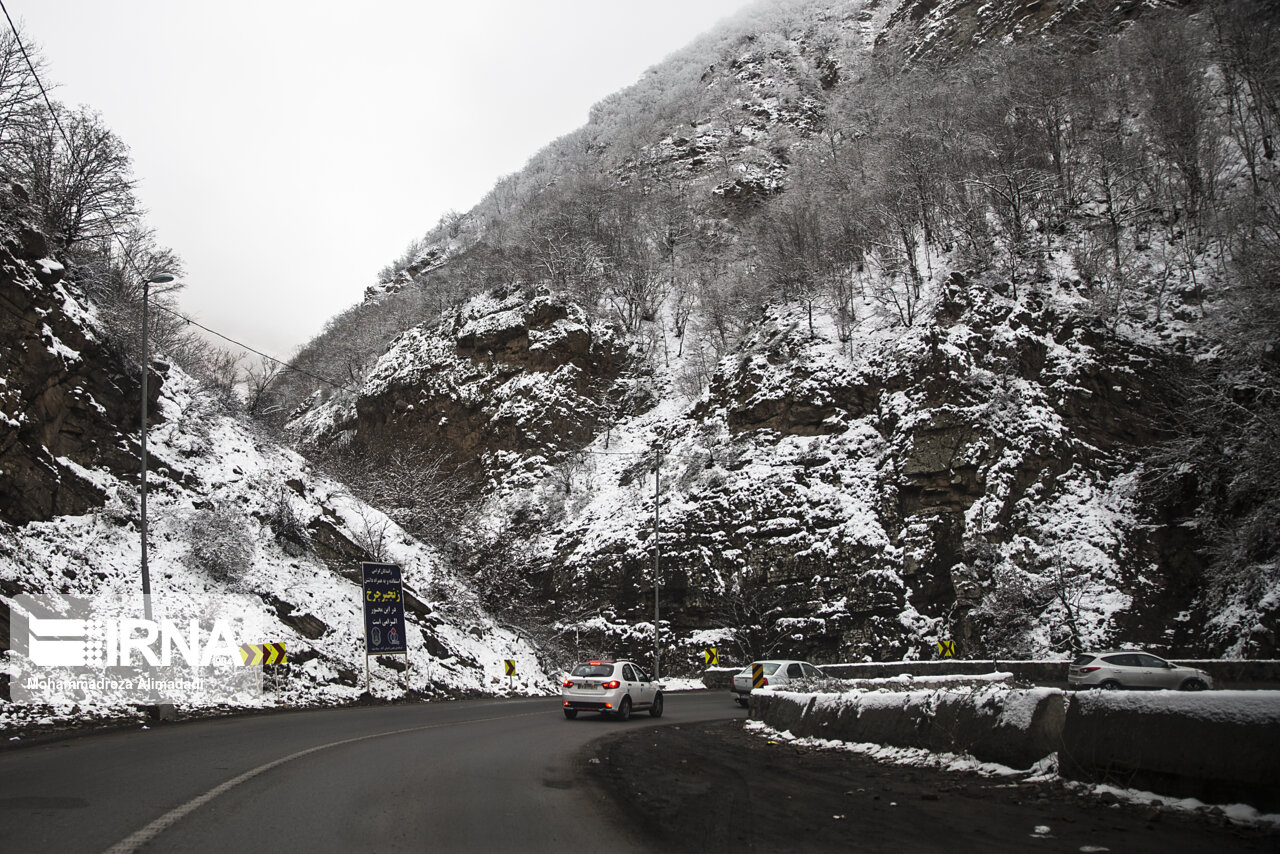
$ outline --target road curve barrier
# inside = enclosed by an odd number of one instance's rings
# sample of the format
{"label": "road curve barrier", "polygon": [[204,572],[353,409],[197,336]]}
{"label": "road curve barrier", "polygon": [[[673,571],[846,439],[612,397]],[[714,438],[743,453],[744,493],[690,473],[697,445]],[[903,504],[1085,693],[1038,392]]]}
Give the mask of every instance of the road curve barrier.
{"label": "road curve barrier", "polygon": [[1064,715],[1064,692],[1053,688],[1016,689],[1010,686],[1006,681],[983,683],[980,687],[950,684],[947,690],[915,690],[855,691],[837,694],[803,694],[772,690],[752,692],[751,716],[780,731],[789,731],[796,736],[924,749],[936,752],[967,753],[978,759],[1026,769],[1056,750]]}
{"label": "road curve barrier", "polygon": [[1089,782],[1107,782],[1176,797],[1195,797],[1207,803],[1246,803],[1264,811],[1280,811],[1280,691],[1137,692],[1065,691],[1055,688],[1018,688],[989,676],[989,684],[974,686],[953,685],[922,690],[853,690],[841,693],[793,692],[767,688],[751,694],[751,717],[794,736],[927,749],[936,752],[966,753],[978,759],[1023,769],[1056,752],[1061,777]]}
{"label": "road curve barrier", "polygon": [[1060,772],[1064,777],[1092,782],[1109,782],[1177,797],[1193,797],[1210,804],[1246,803],[1268,812],[1280,811],[1280,691],[1151,692],[1111,691],[1080,691],[1072,696],[1064,721],[1059,758]]}

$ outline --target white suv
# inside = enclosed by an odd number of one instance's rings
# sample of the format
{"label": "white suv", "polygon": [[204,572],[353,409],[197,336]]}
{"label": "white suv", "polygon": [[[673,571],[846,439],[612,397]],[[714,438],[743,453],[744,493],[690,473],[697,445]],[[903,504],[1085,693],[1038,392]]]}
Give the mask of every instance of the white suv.
{"label": "white suv", "polygon": [[1069,665],[1068,682],[1071,688],[1134,689],[1175,689],[1192,691],[1212,688],[1214,683],[1209,674],[1203,670],[1174,664],[1138,649],[1083,653]]}
{"label": "white suv", "polygon": [[634,710],[647,709],[651,717],[660,717],[663,712],[663,696],[660,688],[639,665],[629,661],[594,660],[578,664],[562,683],[562,708],[566,718],[575,719],[579,711],[591,711],[613,716],[619,720],[626,720]]}

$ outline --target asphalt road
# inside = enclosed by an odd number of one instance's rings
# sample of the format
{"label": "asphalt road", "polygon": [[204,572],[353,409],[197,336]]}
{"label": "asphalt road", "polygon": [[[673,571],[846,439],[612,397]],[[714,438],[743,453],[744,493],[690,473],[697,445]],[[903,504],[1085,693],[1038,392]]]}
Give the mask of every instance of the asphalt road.
{"label": "asphalt road", "polygon": [[0,752],[0,850],[11,852],[160,851],[173,852],[544,851],[645,851],[601,792],[582,780],[583,751],[593,739],[631,729],[745,716],[721,692],[670,695],[660,721],[641,714],[624,723],[589,715],[565,721],[555,699],[483,700],[286,713],[193,722],[70,739]]}

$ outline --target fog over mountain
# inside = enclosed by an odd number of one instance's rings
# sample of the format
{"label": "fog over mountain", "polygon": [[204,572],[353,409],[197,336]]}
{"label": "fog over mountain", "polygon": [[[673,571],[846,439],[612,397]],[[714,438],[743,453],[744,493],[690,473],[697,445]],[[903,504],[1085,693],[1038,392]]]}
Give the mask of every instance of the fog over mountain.
{"label": "fog over mountain", "polygon": [[[1177,656],[1276,657],[1280,605],[1278,464],[1280,210],[1274,133],[1280,112],[1275,13],[1271,4],[1068,0],[977,5],[959,0],[794,0],[756,5],[595,106],[588,124],[535,154],[472,210],[447,216],[388,264],[362,301],[336,317],[295,358],[296,371],[239,366],[163,327],[162,408],[175,455],[194,431],[225,423],[264,453],[263,471],[305,469],[312,480],[222,479],[225,499],[195,498],[221,453],[167,461],[170,496],[196,515],[237,508],[253,533],[273,511],[261,495],[285,495],[309,532],[293,545],[299,589],[330,571],[321,521],[342,532],[339,561],[422,554],[424,654],[461,662],[462,646],[432,647],[448,601],[467,601],[550,670],[585,652],[652,656],[656,602],[662,670],[694,672],[707,645],[733,661],[788,654],[824,662],[934,657],[938,640],[955,639],[959,656],[1067,658],[1080,649],[1132,642]],[[30,401],[38,370],[0,386],[13,438],[5,442],[7,491],[35,502],[5,509],[4,542],[30,549],[39,525],[128,524],[123,488],[136,441],[125,415],[76,429]],[[138,302],[135,271],[91,239],[51,239],[48,254],[29,250],[13,226],[11,255],[63,288],[119,396],[138,395],[126,355]],[[38,185],[10,217],[49,235],[66,234]],[[299,604],[254,579],[270,546],[254,532],[242,585]],[[5,584],[28,591],[35,574],[12,545]],[[484,689],[486,665],[475,663],[456,689]],[[34,478],[59,484],[56,501],[39,504]],[[341,526],[319,495],[346,494]],[[68,434],[102,436],[64,451]],[[9,170],[24,187],[39,170]],[[105,468],[115,485],[91,487]]]}

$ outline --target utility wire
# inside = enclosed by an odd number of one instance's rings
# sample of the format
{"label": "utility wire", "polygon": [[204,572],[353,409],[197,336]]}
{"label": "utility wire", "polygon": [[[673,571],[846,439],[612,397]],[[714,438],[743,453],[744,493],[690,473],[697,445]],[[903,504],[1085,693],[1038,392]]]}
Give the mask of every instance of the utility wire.
{"label": "utility wire", "polygon": [[[292,371],[353,394],[359,394],[354,389],[271,356],[199,323],[184,315],[154,300],[147,300],[151,305],[225,341]],[[80,167],[77,155],[61,122],[49,95],[35,68],[34,64],[4,3],[0,0],[0,9],[4,14],[11,31],[47,107],[50,115],[76,167]],[[120,246],[125,263],[140,280],[146,278],[128,250],[127,245],[99,200],[95,199],[94,203],[107,228]]]}
{"label": "utility wire", "polygon": [[342,384],[283,361],[212,329],[156,301],[150,301],[153,307],[160,310],[242,349],[259,356],[281,366],[285,369],[298,373],[353,394],[358,394],[358,391]]}

